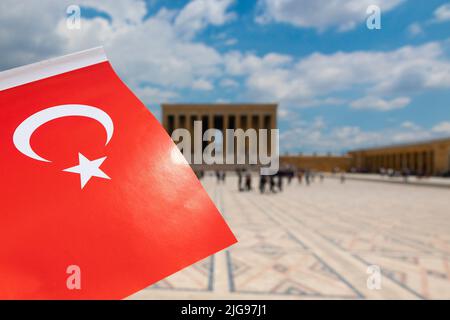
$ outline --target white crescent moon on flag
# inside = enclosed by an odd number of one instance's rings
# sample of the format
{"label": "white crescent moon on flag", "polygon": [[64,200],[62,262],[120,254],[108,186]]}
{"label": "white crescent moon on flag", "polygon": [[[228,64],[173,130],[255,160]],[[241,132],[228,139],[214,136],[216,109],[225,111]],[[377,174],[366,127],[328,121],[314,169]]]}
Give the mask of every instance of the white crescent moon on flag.
{"label": "white crescent moon on flag", "polygon": [[86,105],[72,104],[67,104],[48,108],[34,114],[22,122],[16,129],[13,136],[13,140],[14,144],[19,151],[25,155],[36,160],[47,162],[52,162],[39,156],[32,148],[30,144],[30,140],[33,133],[41,126],[46,123],[59,118],[74,116],[80,116],[90,118],[95,120],[102,124],[106,131],[107,135],[107,139],[105,145],[107,145],[112,137],[114,129],[113,121],[107,113],[98,108]]}

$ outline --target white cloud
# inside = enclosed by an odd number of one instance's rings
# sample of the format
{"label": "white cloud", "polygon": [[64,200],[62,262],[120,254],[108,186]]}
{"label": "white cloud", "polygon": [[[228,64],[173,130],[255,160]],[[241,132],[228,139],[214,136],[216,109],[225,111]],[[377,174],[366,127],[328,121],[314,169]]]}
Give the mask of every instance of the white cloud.
{"label": "white cloud", "polygon": [[125,24],[136,24],[141,22],[147,12],[145,0],[117,0],[113,1],[95,0],[82,0],[77,2],[80,4],[87,7],[91,7],[95,9],[106,13],[113,18],[112,21],[115,25],[119,26]]}
{"label": "white cloud", "polygon": [[435,21],[439,22],[450,21],[450,2],[439,7],[434,11],[434,15]]}
{"label": "white cloud", "polygon": [[[143,20],[147,12],[145,2],[141,0],[121,0],[110,2],[95,0],[80,0],[79,4],[106,13],[110,18],[97,17],[84,19],[82,10],[81,30],[69,30],[66,26],[66,9],[71,0],[52,1],[46,0],[29,2],[25,4],[12,0],[1,0],[0,5],[0,50],[2,54],[0,70],[37,61],[50,57],[69,53],[100,45],[105,47],[109,58],[118,73],[134,89],[146,84],[158,87],[164,86],[173,91],[178,88],[193,88],[210,89],[212,80],[221,74],[222,57],[215,49],[204,44],[185,37],[184,33],[179,32],[183,20],[189,16],[201,20],[202,29],[209,23],[216,25],[223,24],[231,18],[231,14],[226,12],[232,1],[204,0],[192,2],[179,11],[162,9],[155,15]],[[206,9],[197,14],[193,8],[199,4]]]}
{"label": "white cloud", "polygon": [[435,125],[432,129],[432,131],[439,134],[443,134],[450,135],[450,121],[445,121]]}
{"label": "white cloud", "polygon": [[157,118],[160,118],[161,112],[159,105],[162,103],[172,102],[179,97],[178,93],[173,91],[158,88],[149,86],[145,86],[141,87],[135,87],[134,92],[139,98],[152,112]]}
{"label": "white cloud", "polygon": [[0,69],[21,65],[41,60],[49,57],[68,52],[72,47],[73,38],[78,38],[83,50],[94,41],[97,46],[102,38],[96,38],[97,35],[106,29],[116,31],[141,22],[147,11],[145,1],[141,0],[118,0],[114,1],[92,0],[80,0],[76,3],[82,7],[81,18],[85,17],[83,7],[95,8],[111,17],[112,25],[105,19],[96,19],[87,23],[82,23],[82,33],[74,29],[72,33],[60,34],[61,27],[65,28],[66,8],[75,3],[69,0],[62,0],[54,1],[50,0],[26,1],[2,0],[0,4],[0,51],[2,55],[0,62]]}
{"label": "white cloud", "polygon": [[412,24],[408,26],[407,30],[410,36],[414,37],[419,36],[424,34],[424,32],[423,28],[420,24],[420,23],[415,22],[417,23],[412,23]]}
{"label": "white cloud", "polygon": [[[104,44],[111,61],[119,74],[148,106],[152,107],[158,103],[177,99],[179,89],[212,90],[216,82],[222,87],[237,87],[243,83],[242,89],[246,94],[240,93],[240,98],[257,101],[281,101],[280,118],[288,121],[292,128],[282,134],[295,150],[301,137],[301,144],[318,151],[334,151],[375,143],[402,142],[406,140],[448,134],[448,121],[438,124],[430,130],[409,126],[401,126],[378,132],[364,130],[356,126],[343,126],[329,129],[321,118],[317,118],[311,123],[295,122],[296,106],[341,105],[346,102],[341,97],[350,92],[356,95],[356,101],[364,101],[379,111],[404,107],[415,93],[432,88],[450,88],[450,63],[444,54],[443,43],[430,43],[419,46],[407,46],[387,52],[338,52],[330,54],[315,53],[300,59],[285,54],[271,53],[262,56],[234,51],[222,54],[210,46],[195,40],[195,35],[210,25],[222,25],[236,17],[230,10],[233,0],[216,1],[196,0],[178,11],[162,9],[157,14],[144,19],[148,13],[143,0],[119,0],[115,1],[79,0],[81,4],[109,14],[110,19],[99,17],[82,20],[82,30],[67,30],[65,23],[65,9],[72,1],[66,0],[54,1],[50,0],[30,1],[25,4],[12,0],[1,0],[0,5],[0,70]],[[272,9],[280,13],[268,18],[277,21],[282,21],[320,29],[332,27],[344,28],[365,19],[365,8],[359,13],[359,4],[352,0],[346,1],[347,5],[336,6],[337,1],[331,1],[337,12],[327,11],[323,13],[330,21],[316,20],[319,11],[295,13],[302,2],[309,9],[324,1],[278,1],[279,7]],[[291,16],[287,12],[286,2],[293,6]],[[342,18],[335,16],[343,12]],[[391,0],[390,9],[394,6]]]}
{"label": "white cloud", "polygon": [[[114,65],[118,67],[119,71],[127,77],[137,83],[148,81],[155,84],[179,88],[190,88],[196,79],[203,78],[205,82],[211,77],[216,77],[220,73],[221,57],[216,50],[203,44],[180,39],[169,22],[158,18],[150,18],[132,31],[117,35],[115,39],[106,45],[113,61],[117,61]],[[143,40],[149,38],[149,43]]]}
{"label": "white cloud", "polygon": [[234,3],[234,0],[193,0],[184,7],[176,17],[174,25],[178,32],[184,34],[189,37],[191,37],[204,28],[209,25],[220,26],[237,17],[234,12],[228,12],[229,7]]}
{"label": "white cloud", "polygon": [[425,28],[430,25],[450,21],[450,3],[439,6],[433,13],[433,17],[422,23],[415,22],[408,26],[407,31],[411,37],[421,36],[425,34]]}
{"label": "white cloud", "polygon": [[233,38],[230,38],[226,40],[225,39],[224,44],[227,46],[232,46],[236,44],[237,44],[238,40],[237,42],[237,39]]}
{"label": "white cloud", "polygon": [[221,103],[221,104],[225,103],[229,103],[231,102],[227,99],[219,98],[215,100],[215,103]]}
{"label": "white cloud", "polygon": [[360,148],[379,146],[420,141],[448,136],[450,133],[450,122],[444,122],[437,124],[431,128],[424,128],[410,121],[406,121],[400,124],[376,130],[365,130],[358,126],[352,125],[345,125],[334,127],[330,127],[323,121],[317,126],[318,120],[317,118],[310,122],[297,119],[292,122],[290,128],[281,132],[280,137],[280,141],[282,141],[281,152],[294,151],[326,153],[329,152],[338,153],[344,150],[352,150]]}
{"label": "white cloud", "polygon": [[420,129],[420,126],[419,126],[413,122],[411,121],[404,121],[401,125],[402,128],[418,130]]}
{"label": "white cloud", "polygon": [[[429,43],[419,46],[405,46],[393,51],[381,52],[370,51],[338,52],[331,54],[315,53],[297,60],[289,56],[276,54],[270,54],[260,57],[251,53],[245,54],[233,52],[224,56],[227,73],[244,77],[250,99],[277,101],[292,107],[301,106],[312,106],[329,102],[329,104],[339,104],[338,95],[352,92],[360,95],[363,100],[354,102],[354,107],[369,107],[380,110],[387,110],[403,107],[410,102],[410,95],[432,88],[450,88],[450,62],[446,57],[441,43]],[[384,97],[390,97],[389,101]]]}
{"label": "white cloud", "polygon": [[281,132],[280,139],[282,142],[281,151],[300,151],[310,153],[314,152],[321,153],[329,153],[327,152],[337,153],[343,150],[350,150],[363,146],[372,145],[383,141],[383,136],[382,132],[377,132],[365,131],[356,126],[342,126],[331,129],[326,127],[315,127],[314,124],[303,123],[302,125],[298,125],[294,128]]}
{"label": "white cloud", "polygon": [[230,88],[234,88],[239,86],[239,83],[236,81],[230,78],[225,78],[220,81],[220,85],[221,87]]}
{"label": "white cloud", "polygon": [[141,100],[145,103],[152,104],[158,104],[162,103],[171,102],[171,100],[176,98],[179,96],[177,92],[157,88],[148,86],[137,88],[136,93]]}
{"label": "white cloud", "polygon": [[278,112],[277,116],[281,119],[288,119],[289,115],[290,114],[288,110],[282,109],[280,108],[278,111]]}
{"label": "white cloud", "polygon": [[43,58],[59,53],[61,47],[64,46],[64,39],[54,32],[56,25],[57,18],[56,16],[58,11],[60,15],[65,15],[65,7],[58,4],[56,10],[45,10],[52,5],[50,0],[45,0],[28,3],[9,0],[0,1],[0,50],[1,54],[0,67],[2,69],[37,61]]}
{"label": "white cloud", "polygon": [[209,81],[202,79],[198,79],[193,82],[192,88],[198,90],[209,91],[213,89],[214,87]]}
{"label": "white cloud", "polygon": [[[188,29],[200,31],[207,24],[221,25],[234,17],[229,11],[233,0],[194,0],[178,11],[162,9],[157,14],[143,20],[147,13],[145,3],[140,0],[124,0],[108,4],[95,0],[80,0],[81,4],[96,8],[110,15],[111,21],[103,18],[83,19],[81,30],[67,30],[65,23],[65,9],[70,0],[57,1],[44,0],[23,6],[12,0],[2,0],[0,15],[0,48],[3,54],[0,67],[5,68],[83,49],[101,44],[105,46],[111,62],[119,74],[133,89],[147,85],[173,92],[179,89],[212,90],[215,82],[223,86],[236,86],[236,78],[243,78],[243,92],[241,98],[258,101],[277,101],[289,106],[341,105],[345,102],[338,96],[352,90],[362,98],[372,96],[372,105],[379,109],[399,108],[413,94],[429,88],[450,88],[450,63],[445,58],[440,43],[431,43],[416,47],[407,46],[390,52],[338,52],[331,54],[314,53],[300,60],[286,54],[270,53],[263,56],[235,51],[222,54],[210,46],[186,37],[178,28],[190,19],[199,20],[199,27]],[[127,6],[139,8],[138,12],[121,12]],[[31,24],[25,21],[35,21],[37,25]],[[43,12],[37,16],[35,12]]]}
{"label": "white cloud", "polygon": [[256,71],[260,70],[264,68],[274,68],[286,66],[294,60],[291,56],[274,53],[270,53],[262,57],[259,57],[253,54],[243,54],[237,51],[233,51],[225,54],[225,66],[227,73],[235,76],[249,74]]}
{"label": "white cloud", "polygon": [[225,32],[221,32],[217,34],[211,36],[216,42],[218,45],[225,46],[232,46],[238,43],[238,40],[235,38],[231,37]]}
{"label": "white cloud", "polygon": [[279,22],[288,23],[298,27],[316,28],[320,31],[335,27],[340,31],[346,31],[354,28],[359,23],[363,22],[367,17],[366,10],[369,5],[378,5],[384,13],[398,6],[404,0],[316,0],[312,1],[308,0],[259,0],[258,3],[260,14],[256,17],[256,21],[260,23],[268,23],[272,21]]}
{"label": "white cloud", "polygon": [[411,99],[407,97],[401,97],[389,100],[371,96],[369,96],[354,101],[350,104],[352,108],[357,109],[372,109],[382,111],[388,111],[396,109],[404,108],[406,106],[410,103]]}

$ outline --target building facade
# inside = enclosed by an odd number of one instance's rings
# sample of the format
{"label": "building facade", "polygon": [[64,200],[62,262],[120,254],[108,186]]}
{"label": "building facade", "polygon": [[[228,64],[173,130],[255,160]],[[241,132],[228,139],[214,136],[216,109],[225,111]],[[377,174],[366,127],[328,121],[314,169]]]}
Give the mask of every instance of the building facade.
{"label": "building facade", "polygon": [[409,169],[413,174],[422,175],[441,175],[449,172],[450,168],[450,138],[445,139],[441,139],[416,143],[407,144],[356,150],[349,153],[352,158],[352,167],[361,172],[379,172],[381,168],[388,169],[393,169],[399,171],[405,169]]}
{"label": "building facade", "polygon": [[347,171],[351,168],[352,160],[351,156],[324,155],[284,155],[280,157],[280,164],[283,166],[287,165],[296,167],[297,168],[305,170],[309,170],[325,172]]}
{"label": "building facade", "polygon": [[[280,156],[280,165],[290,165],[300,168],[321,171],[333,171],[337,169],[344,171],[352,169],[361,172],[379,172],[381,168],[399,171],[407,168],[412,174],[423,175],[441,175],[450,171],[450,138],[408,144],[362,149],[349,152],[347,156],[310,156],[304,155]],[[192,104],[179,103],[175,104],[162,104],[162,124],[170,135],[176,129],[180,128],[187,129],[194,139],[194,121],[202,121],[202,137],[206,130],[213,128],[223,132],[223,145],[225,151],[227,145],[225,129],[257,129],[277,129],[277,104],[261,104],[253,103],[231,104],[223,103],[201,104]],[[270,148],[271,142],[269,137],[267,149],[271,152]],[[203,149],[207,143],[207,142],[203,142]]]}
{"label": "building facade", "polygon": [[[183,128],[188,130],[194,139],[194,121],[202,121],[202,136],[207,129],[216,129],[221,131],[223,135],[223,147],[225,151],[227,147],[227,141],[225,133],[225,129],[242,129],[245,131],[248,129],[277,129],[277,104],[251,104],[247,103],[243,104],[213,103],[214,104],[161,104],[163,126],[171,136],[175,129]],[[271,141],[269,136],[267,140],[267,150],[270,152]],[[203,142],[204,149],[208,142]],[[246,153],[248,150],[248,142],[246,148]]]}
{"label": "building facade", "polygon": [[194,121],[202,121],[204,129],[215,128],[220,130],[241,128],[245,130],[250,128],[257,129],[273,129],[277,128],[277,104],[229,104],[216,103],[212,104],[162,104],[162,117],[163,125],[170,134],[177,128],[186,128],[192,132]]}

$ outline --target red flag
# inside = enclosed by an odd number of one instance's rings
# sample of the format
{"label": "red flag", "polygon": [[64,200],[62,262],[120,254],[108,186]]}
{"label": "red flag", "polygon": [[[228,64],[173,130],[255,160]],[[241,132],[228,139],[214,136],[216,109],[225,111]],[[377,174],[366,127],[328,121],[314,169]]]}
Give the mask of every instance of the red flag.
{"label": "red flag", "polygon": [[115,299],[124,298],[236,242],[235,238],[189,166],[159,122],[120,80],[103,54],[99,48],[0,73],[0,271],[0,299]]}

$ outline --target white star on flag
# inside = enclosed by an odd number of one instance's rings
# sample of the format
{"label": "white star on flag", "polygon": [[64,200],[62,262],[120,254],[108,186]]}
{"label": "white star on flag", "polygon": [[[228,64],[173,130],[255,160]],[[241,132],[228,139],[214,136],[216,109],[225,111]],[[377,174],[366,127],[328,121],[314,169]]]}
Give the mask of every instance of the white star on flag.
{"label": "white star on flag", "polygon": [[79,165],[69,168],[62,170],[68,172],[80,174],[81,186],[82,190],[89,180],[93,177],[97,177],[105,179],[112,179],[104,173],[100,168],[102,164],[107,157],[100,158],[92,161],[88,159],[83,155],[79,152]]}

